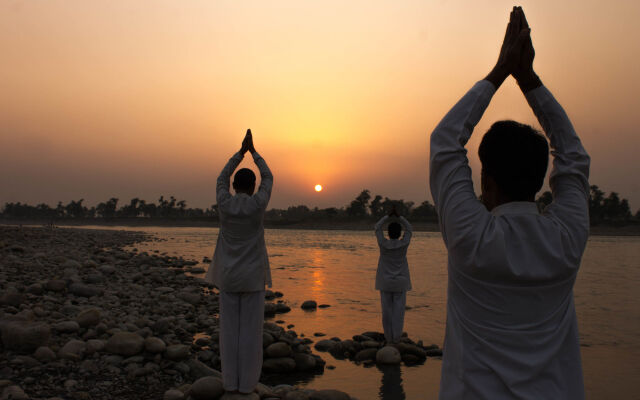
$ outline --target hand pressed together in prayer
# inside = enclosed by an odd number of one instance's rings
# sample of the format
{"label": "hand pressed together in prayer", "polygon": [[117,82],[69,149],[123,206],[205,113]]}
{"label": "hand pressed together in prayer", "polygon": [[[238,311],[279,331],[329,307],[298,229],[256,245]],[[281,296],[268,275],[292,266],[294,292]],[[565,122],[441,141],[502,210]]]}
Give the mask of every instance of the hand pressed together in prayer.
{"label": "hand pressed together in prayer", "polygon": [[251,129],[248,129],[246,134],[242,142],[241,148],[240,152],[244,155],[247,151],[251,152],[252,154],[256,151],[254,147],[252,136]]}

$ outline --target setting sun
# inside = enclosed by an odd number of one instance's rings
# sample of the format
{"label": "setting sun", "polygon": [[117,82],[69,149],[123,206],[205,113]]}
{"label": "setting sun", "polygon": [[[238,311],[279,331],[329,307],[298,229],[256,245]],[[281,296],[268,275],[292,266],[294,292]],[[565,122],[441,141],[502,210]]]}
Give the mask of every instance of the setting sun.
{"label": "setting sun", "polygon": [[322,191],[323,187],[319,184],[318,183],[315,187],[315,191],[318,192]]}

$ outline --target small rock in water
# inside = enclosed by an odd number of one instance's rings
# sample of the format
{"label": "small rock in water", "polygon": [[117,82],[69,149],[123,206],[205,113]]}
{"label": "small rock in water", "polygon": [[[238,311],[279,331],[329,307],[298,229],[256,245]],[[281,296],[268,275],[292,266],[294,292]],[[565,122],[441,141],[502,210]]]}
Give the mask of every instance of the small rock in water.
{"label": "small rock in water", "polygon": [[307,310],[313,310],[317,308],[317,302],[313,300],[307,300],[302,303],[301,308]]}
{"label": "small rock in water", "polygon": [[381,364],[399,364],[401,361],[401,356],[399,351],[394,347],[390,346],[386,346],[377,351],[376,356],[376,363]]}

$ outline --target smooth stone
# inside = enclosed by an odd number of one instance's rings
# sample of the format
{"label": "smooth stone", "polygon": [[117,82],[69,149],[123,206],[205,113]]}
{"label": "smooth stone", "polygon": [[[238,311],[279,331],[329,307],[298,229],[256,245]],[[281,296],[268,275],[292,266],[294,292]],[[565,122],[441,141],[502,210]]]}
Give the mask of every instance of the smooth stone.
{"label": "smooth stone", "polygon": [[80,263],[78,261],[70,259],[68,259],[59,266],[63,268],[68,268],[79,269],[82,267]]}
{"label": "smooth stone", "polygon": [[315,349],[319,351],[329,351],[336,346],[337,342],[333,340],[322,340],[317,342],[314,346]]}
{"label": "smooth stone", "polygon": [[277,342],[268,346],[265,350],[265,356],[270,358],[287,357],[291,355],[292,351],[290,347],[287,343],[281,342]]}
{"label": "smooth stone", "polygon": [[165,342],[161,339],[157,337],[147,337],[144,341],[144,346],[146,351],[156,354],[165,352],[166,346]]}
{"label": "smooth stone", "polygon": [[317,302],[313,300],[307,300],[302,303],[301,308],[307,310],[312,310],[317,308]]}
{"label": "smooth stone", "polygon": [[175,389],[171,389],[166,391],[163,396],[163,400],[181,400],[185,398],[185,397],[184,393],[180,391]]}
{"label": "smooth stone", "polygon": [[190,347],[186,345],[178,344],[170,345],[166,347],[165,354],[165,358],[173,361],[177,361],[185,359],[189,357],[190,351]]}
{"label": "smooth stone", "polygon": [[287,357],[282,357],[280,358],[269,358],[264,360],[262,368],[266,372],[276,372],[274,373],[288,372],[294,370],[296,367],[296,363],[294,359]]}
{"label": "smooth stone", "polygon": [[90,339],[85,343],[87,343],[86,352],[87,354],[91,354],[102,351],[105,347],[105,343],[103,340],[95,339]]}
{"label": "smooth stone", "polygon": [[73,360],[77,360],[81,359],[83,355],[86,350],[86,344],[84,341],[72,339],[67,342],[58,353],[58,357],[64,359]]}
{"label": "smooth stone", "polygon": [[117,332],[106,342],[105,348],[107,352],[124,356],[132,356],[142,351],[144,347],[144,339],[138,334],[130,332]]}
{"label": "smooth stone", "polygon": [[80,328],[79,324],[75,321],[63,321],[52,325],[52,327],[55,331],[63,333],[72,333],[77,332]]}
{"label": "smooth stone", "polygon": [[375,360],[378,350],[377,348],[367,348],[358,352],[354,357],[354,361],[359,362],[361,362],[369,360]]}
{"label": "smooth stone", "polygon": [[399,351],[394,347],[390,346],[386,346],[377,351],[376,356],[376,363],[381,364],[399,364],[401,361],[401,355]]}
{"label": "smooth stone", "polygon": [[91,308],[82,311],[77,315],[76,320],[80,327],[84,327],[85,328],[96,325],[100,322],[101,316],[100,310],[96,308]]}
{"label": "smooth stone", "polygon": [[196,400],[206,400],[215,399],[219,397],[224,394],[225,390],[224,390],[222,381],[220,378],[209,376],[203,377],[197,380],[192,384],[190,390],[188,394]]}
{"label": "smooth stone", "polygon": [[285,394],[284,399],[285,400],[309,400],[309,395],[303,391],[295,390],[294,391],[290,391]]}
{"label": "smooth stone", "polygon": [[19,307],[24,301],[24,295],[14,290],[6,290],[0,297],[0,305],[4,305],[8,306]]}
{"label": "smooth stone", "polygon": [[0,332],[4,348],[18,352],[31,353],[39,347],[47,344],[51,333],[50,326],[42,322],[18,321],[0,321]]}
{"label": "smooth stone", "polygon": [[190,375],[195,379],[197,379],[208,376],[213,376],[218,378],[222,378],[221,372],[211,368],[202,362],[195,359],[189,359],[186,363],[189,368]]}
{"label": "smooth stone", "polygon": [[16,385],[12,385],[7,387],[2,391],[2,395],[1,400],[27,400],[30,398],[25,393],[22,388]]}
{"label": "smooth stone", "polygon": [[98,267],[98,270],[104,274],[108,274],[109,275],[115,273],[116,270],[114,266],[105,264],[106,265],[100,265],[102,266]]}
{"label": "smooth stone", "polygon": [[48,347],[46,346],[42,346],[37,349],[36,350],[33,355],[38,361],[43,362],[47,362],[56,359],[56,357],[55,352]]}

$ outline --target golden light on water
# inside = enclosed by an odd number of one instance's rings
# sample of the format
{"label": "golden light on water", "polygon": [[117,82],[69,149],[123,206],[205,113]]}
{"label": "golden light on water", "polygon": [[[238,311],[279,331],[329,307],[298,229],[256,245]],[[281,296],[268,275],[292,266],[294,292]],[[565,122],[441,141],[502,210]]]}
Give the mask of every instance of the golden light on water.
{"label": "golden light on water", "polygon": [[321,192],[323,189],[322,185],[318,184],[315,187],[315,191],[317,192]]}

